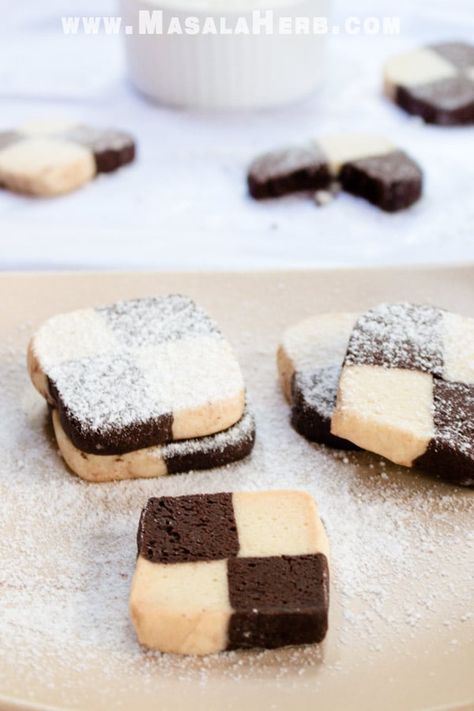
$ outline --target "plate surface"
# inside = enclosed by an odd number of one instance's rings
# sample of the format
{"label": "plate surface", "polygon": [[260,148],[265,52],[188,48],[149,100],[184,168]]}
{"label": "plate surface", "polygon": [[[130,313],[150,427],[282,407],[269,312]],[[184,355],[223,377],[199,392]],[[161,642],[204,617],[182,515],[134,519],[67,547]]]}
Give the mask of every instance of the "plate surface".
{"label": "plate surface", "polygon": [[[2,448],[0,566],[0,707],[80,709],[194,709],[359,709],[379,711],[474,707],[474,620],[472,613],[473,550],[472,532],[473,492],[455,488],[390,464],[370,454],[340,454],[306,443],[288,425],[288,409],[276,382],[275,350],[283,328],[316,312],[363,309],[381,300],[410,300],[433,303],[474,317],[474,267],[444,269],[364,270],[229,274],[106,274],[4,275],[0,277],[0,378],[0,443]],[[97,485],[84,483],[68,473],[58,456],[47,425],[46,407],[29,383],[23,360],[29,336],[41,321],[54,313],[131,297],[173,292],[189,293],[211,312],[239,353],[257,421],[258,441],[252,458],[229,468],[152,480]],[[148,653],[138,647],[127,614],[127,598],[135,557],[135,536],[140,508],[150,495],[274,487],[304,488],[315,496],[328,532],[332,554],[331,618],[329,635],[323,646],[254,653],[233,653],[200,660]]]}

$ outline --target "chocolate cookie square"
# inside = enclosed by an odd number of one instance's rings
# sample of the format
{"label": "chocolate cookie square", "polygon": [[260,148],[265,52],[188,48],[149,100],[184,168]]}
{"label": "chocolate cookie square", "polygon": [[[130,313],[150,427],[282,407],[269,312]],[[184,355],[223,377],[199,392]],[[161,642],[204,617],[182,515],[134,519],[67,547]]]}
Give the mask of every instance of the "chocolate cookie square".
{"label": "chocolate cookie square", "polygon": [[340,181],[344,190],[354,195],[362,197],[383,210],[389,212],[394,212],[408,208],[420,199],[422,191],[422,173],[418,165],[404,151],[392,151],[387,155],[362,159],[347,163],[343,166],[340,176]]}

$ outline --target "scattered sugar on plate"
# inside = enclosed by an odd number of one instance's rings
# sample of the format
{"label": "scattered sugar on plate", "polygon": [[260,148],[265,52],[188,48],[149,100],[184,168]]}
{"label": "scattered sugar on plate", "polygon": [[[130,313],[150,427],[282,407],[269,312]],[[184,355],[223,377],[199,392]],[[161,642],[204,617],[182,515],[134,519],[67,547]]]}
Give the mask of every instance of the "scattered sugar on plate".
{"label": "scattered sugar on plate", "polygon": [[[141,694],[153,694],[159,680],[193,682],[204,688],[214,679],[259,679],[263,685],[318,688],[327,679],[339,679],[354,665],[363,669],[384,654],[411,656],[410,639],[423,639],[427,654],[435,635],[446,632],[440,654],[459,654],[460,625],[473,625],[467,597],[472,584],[473,532],[468,526],[474,503],[469,493],[394,466],[366,453],[338,453],[308,443],[290,428],[288,407],[278,389],[274,353],[264,333],[246,333],[240,344],[241,361],[257,423],[257,443],[251,459],[222,469],[163,478],[96,485],[85,483],[69,473],[58,454],[48,422],[45,404],[30,384],[24,363],[29,328],[20,326],[12,341],[0,345],[0,391],[2,471],[0,490],[3,534],[0,538],[0,640],[5,663],[15,671],[16,688],[8,690],[25,696],[25,688],[54,689],[66,702],[80,683],[87,687],[87,671],[100,669],[102,698],[115,708],[122,708],[119,679]],[[137,644],[128,615],[128,595],[136,557],[136,532],[140,510],[150,496],[271,488],[303,488],[315,496],[330,539],[332,562],[331,618],[328,639],[319,647],[293,648],[276,651],[234,652],[202,659],[181,658],[144,650]]]}

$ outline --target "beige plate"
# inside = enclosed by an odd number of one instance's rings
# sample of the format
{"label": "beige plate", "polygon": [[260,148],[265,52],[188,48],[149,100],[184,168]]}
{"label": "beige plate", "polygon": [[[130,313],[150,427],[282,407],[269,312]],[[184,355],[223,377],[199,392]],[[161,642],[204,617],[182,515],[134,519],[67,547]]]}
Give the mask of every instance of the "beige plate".
{"label": "beige plate", "polygon": [[[6,609],[12,620],[0,642],[0,708],[100,709],[185,710],[341,709],[390,710],[474,708],[474,640],[473,619],[472,492],[453,488],[363,454],[339,455],[307,443],[288,426],[288,409],[276,385],[274,354],[282,328],[315,312],[362,309],[381,300],[425,300],[474,317],[474,267],[442,269],[362,270],[251,274],[104,274],[5,275],[0,278],[0,360],[2,388],[17,393],[23,405],[24,431],[19,433],[24,465],[18,485],[6,429],[19,415],[3,410],[15,407],[16,400],[1,400],[0,435],[4,465],[0,482],[1,519],[0,566],[0,616]],[[40,321],[55,313],[117,299],[177,291],[193,295],[215,316],[239,353],[257,417],[258,443],[250,461],[227,469],[153,481],[90,485],[78,481],[67,472],[31,412],[45,414],[20,365],[29,335]],[[323,647],[256,653],[238,653],[200,660],[145,654],[137,645],[126,612],[126,597],[134,562],[134,539],[139,510],[149,494],[273,487],[301,487],[316,495],[332,548],[332,599],[330,632]],[[16,525],[15,514],[34,489],[44,502],[45,486],[58,501],[87,502],[84,527],[75,519],[74,553],[92,565],[97,556],[101,561],[93,577],[85,567],[78,592],[74,560],[69,569],[61,514],[48,552],[50,526],[56,525],[53,513],[31,510],[28,530],[34,530],[34,541]],[[1,575],[15,563],[20,573],[11,581]],[[37,600],[52,604],[36,616]],[[45,557],[43,575],[39,576],[38,556]],[[58,546],[58,565],[49,569]],[[95,513],[94,534],[88,524]],[[17,364],[5,371],[8,358]],[[42,451],[35,460],[33,446]]]}

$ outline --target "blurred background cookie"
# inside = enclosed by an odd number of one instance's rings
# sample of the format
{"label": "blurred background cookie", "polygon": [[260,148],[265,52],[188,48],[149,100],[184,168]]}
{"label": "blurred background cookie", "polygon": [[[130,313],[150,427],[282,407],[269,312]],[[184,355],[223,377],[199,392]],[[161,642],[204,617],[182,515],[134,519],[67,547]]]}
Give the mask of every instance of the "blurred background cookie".
{"label": "blurred background cookie", "polygon": [[305,146],[280,150],[262,155],[254,160],[249,168],[247,179],[250,195],[256,199],[275,197],[302,191],[317,191],[323,188],[330,188],[336,182],[345,191],[365,199],[386,212],[396,212],[410,207],[421,197],[423,178],[421,169],[411,157],[382,136],[368,134],[346,133],[324,136]]}
{"label": "blurred background cookie", "polygon": [[474,45],[461,42],[446,42],[432,45],[390,58],[384,67],[384,81],[385,93],[399,106],[408,113],[421,118],[427,123],[443,125],[458,125],[474,123]]}
{"label": "blurred background cookie", "polygon": [[53,121],[40,121],[25,124],[17,129],[0,133],[0,184],[9,190],[36,196],[51,197],[74,191],[90,181],[99,173],[109,173],[134,160],[136,151],[134,139],[127,133],[110,129],[99,129],[76,123]]}

